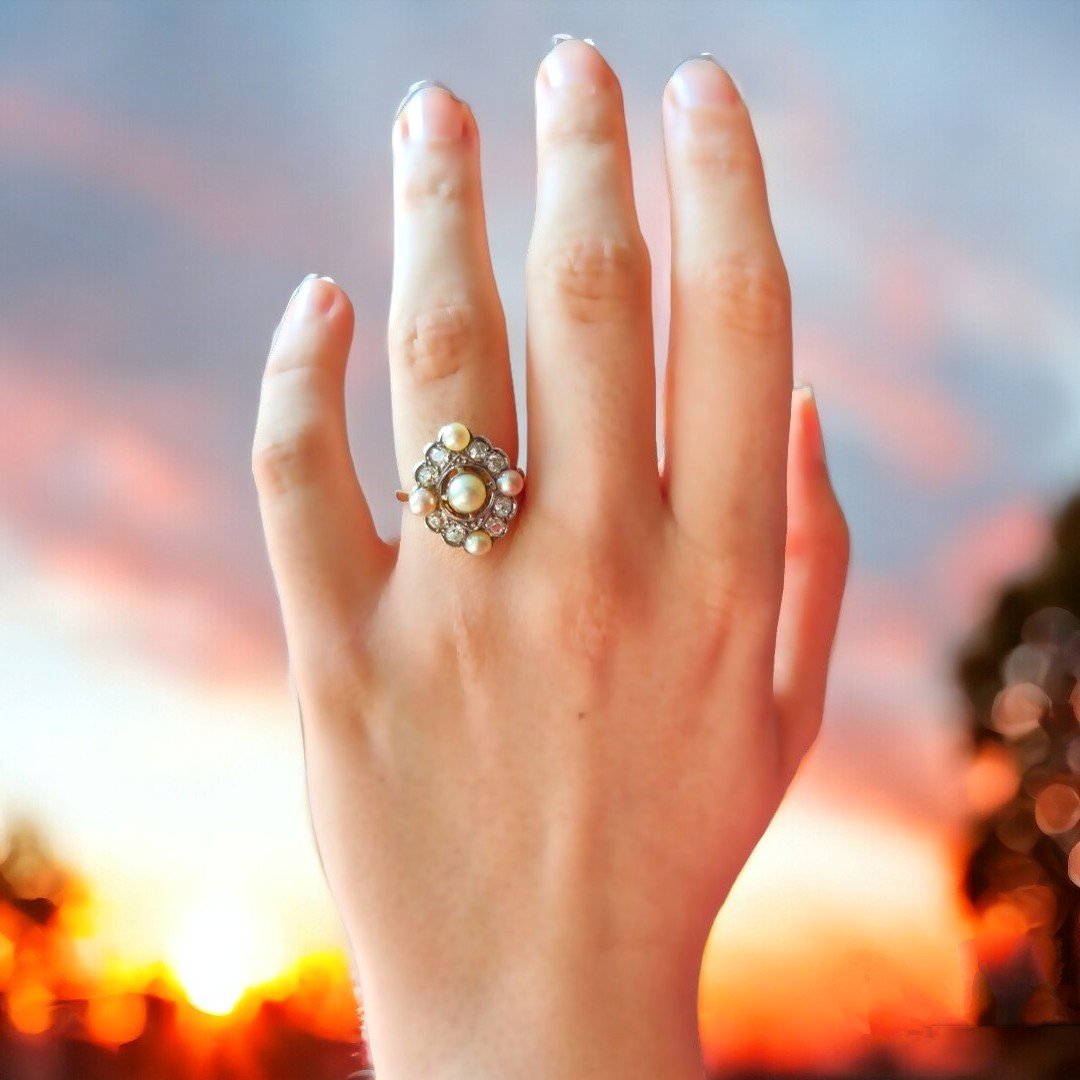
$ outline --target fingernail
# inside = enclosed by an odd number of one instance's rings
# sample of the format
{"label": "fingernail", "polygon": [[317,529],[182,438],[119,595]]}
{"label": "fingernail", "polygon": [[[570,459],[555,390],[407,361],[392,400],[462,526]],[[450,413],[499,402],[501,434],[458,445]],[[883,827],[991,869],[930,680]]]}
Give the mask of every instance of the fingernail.
{"label": "fingernail", "polygon": [[289,315],[296,297],[307,282],[318,277],[313,273],[309,273],[301,281],[292,292],[287,302],[282,315],[278,323],[275,327],[272,336],[270,349],[272,350],[279,336],[281,329]]}
{"label": "fingernail", "polygon": [[822,464],[827,475],[828,470],[819,411],[817,407],[816,396],[812,386],[808,382],[794,386],[794,392],[802,394],[806,400],[807,404],[801,411],[801,419],[805,438],[810,442],[817,457]]}
{"label": "fingernail", "polygon": [[398,110],[395,120],[404,113],[408,135],[411,140],[451,140],[460,138],[464,130],[464,113],[461,101],[443,84],[426,79],[410,87]]}
{"label": "fingernail", "polygon": [[293,301],[307,282],[319,276],[315,273],[308,273],[301,281],[292,292],[286,306],[286,311],[287,313]]}
{"label": "fingernail", "polygon": [[274,331],[271,342],[271,350],[278,338],[283,327],[294,320],[311,315],[328,312],[333,303],[334,295],[333,289],[317,287],[316,282],[324,282],[330,285],[336,284],[332,278],[311,273],[304,277],[291,295],[281,319]]}
{"label": "fingernail", "polygon": [[597,48],[595,41],[590,38],[577,38],[573,35],[559,33],[552,36],[552,50],[562,42],[580,40],[592,47]]}
{"label": "fingernail", "polygon": [[548,84],[556,89],[570,85],[595,82],[604,70],[604,62],[593,41],[560,34],[553,37],[553,46],[545,58],[542,65]]}
{"label": "fingernail", "polygon": [[453,93],[443,84],[434,80],[422,80],[412,83],[399,104],[395,113],[395,119],[400,116],[402,112],[413,97],[422,90],[429,88],[439,88],[445,90],[449,93]]}
{"label": "fingernail", "polygon": [[711,54],[703,53],[683,61],[674,71],[669,81],[676,102],[681,106],[691,108],[706,105],[736,104],[740,98],[738,90],[730,75],[722,68]]}
{"label": "fingernail", "polygon": [[335,289],[326,287],[326,285],[334,286],[334,282],[329,278],[311,275],[302,282],[296,296],[291,303],[291,308],[294,309],[293,317],[299,319],[327,313],[333,305]]}

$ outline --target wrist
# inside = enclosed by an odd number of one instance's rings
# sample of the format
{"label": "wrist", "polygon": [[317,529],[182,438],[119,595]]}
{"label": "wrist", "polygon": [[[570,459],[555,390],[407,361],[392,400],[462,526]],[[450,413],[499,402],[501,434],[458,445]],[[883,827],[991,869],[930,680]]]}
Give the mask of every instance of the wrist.
{"label": "wrist", "polygon": [[615,1080],[701,1080],[704,1075],[697,1026],[697,963],[676,968],[665,955],[661,964],[650,955],[575,950],[559,957],[541,949],[531,958],[527,951],[485,976],[428,968],[423,986],[404,986],[401,980],[367,973],[363,983],[366,1030],[380,1080],[409,1080],[420,1075],[430,1080],[527,1080],[540,1076],[557,1080]]}

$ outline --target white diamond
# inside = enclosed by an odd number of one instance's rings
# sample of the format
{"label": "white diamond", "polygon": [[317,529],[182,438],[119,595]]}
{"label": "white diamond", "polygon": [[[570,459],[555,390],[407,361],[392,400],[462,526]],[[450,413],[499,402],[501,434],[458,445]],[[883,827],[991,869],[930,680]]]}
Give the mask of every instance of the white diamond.
{"label": "white diamond", "polygon": [[494,502],[494,512],[501,518],[505,519],[510,517],[514,514],[515,506],[514,501],[509,497],[505,496],[498,496]]}
{"label": "white diamond", "polygon": [[493,452],[487,459],[487,468],[494,474],[498,474],[505,470],[508,466],[508,461],[505,455],[499,452]]}
{"label": "white diamond", "polygon": [[504,521],[496,517],[488,521],[485,526],[486,531],[493,537],[496,538],[503,536],[507,530],[507,526]]}
{"label": "white diamond", "polygon": [[450,460],[450,451],[440,443],[435,443],[428,452],[428,458],[436,467],[441,468],[445,466]]}
{"label": "white diamond", "polygon": [[467,533],[466,528],[461,524],[457,522],[453,522],[446,527],[443,533],[444,539],[450,544],[456,546],[462,544],[465,538]]}
{"label": "white diamond", "polygon": [[431,465],[426,463],[419,466],[416,471],[415,476],[417,481],[421,486],[428,487],[435,483],[438,477],[438,471]]}
{"label": "white diamond", "polygon": [[482,439],[474,439],[468,448],[467,453],[470,458],[475,461],[483,461],[491,449],[488,444]]}
{"label": "white diamond", "polygon": [[439,511],[435,511],[426,518],[426,524],[432,531],[439,532],[443,524],[443,514]]}

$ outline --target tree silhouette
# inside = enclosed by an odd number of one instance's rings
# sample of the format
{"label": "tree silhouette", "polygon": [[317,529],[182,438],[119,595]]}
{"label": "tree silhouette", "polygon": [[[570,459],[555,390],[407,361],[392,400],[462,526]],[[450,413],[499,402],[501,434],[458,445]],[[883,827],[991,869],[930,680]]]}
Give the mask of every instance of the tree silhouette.
{"label": "tree silhouette", "polygon": [[1004,589],[988,618],[973,636],[958,661],[958,677],[966,694],[977,763],[996,762],[999,781],[1008,771],[1013,782],[1002,786],[1004,800],[985,808],[973,825],[973,845],[966,870],[965,889],[980,916],[981,938],[975,943],[979,959],[979,1021],[996,1024],[1068,1023],[1079,1020],[1080,939],[1078,932],[1080,865],[1080,727],[1077,722],[1077,678],[1080,673],[1080,520],[1079,496],[1066,504],[1054,523],[1051,550],[1038,570]]}

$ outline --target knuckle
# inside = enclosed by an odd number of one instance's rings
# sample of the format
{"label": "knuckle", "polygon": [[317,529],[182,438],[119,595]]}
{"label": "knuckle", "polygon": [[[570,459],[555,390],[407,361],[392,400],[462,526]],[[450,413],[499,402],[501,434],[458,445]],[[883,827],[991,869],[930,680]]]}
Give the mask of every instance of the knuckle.
{"label": "knuckle", "polygon": [[569,559],[559,568],[559,588],[544,587],[538,599],[538,609],[543,613],[537,624],[549,649],[591,672],[602,672],[614,654],[614,643],[625,627],[627,602],[626,575],[617,572],[618,558],[584,556]]}
{"label": "knuckle", "polygon": [[441,158],[424,157],[418,160],[407,170],[400,183],[399,196],[401,209],[408,211],[430,206],[456,206],[466,201],[470,195],[471,181],[468,172],[457,163]]}
{"label": "knuckle", "polygon": [[326,397],[342,385],[343,367],[328,362],[325,355],[308,350],[279,346],[270,352],[264,369],[262,383],[263,391],[293,398]]}
{"label": "knuckle", "polygon": [[740,571],[718,567],[714,560],[712,568],[698,574],[698,593],[700,609],[707,623],[725,625],[737,617],[741,625],[747,629],[755,616],[760,615],[766,624],[774,621],[779,599],[779,588],[770,575],[747,568]]}
{"label": "knuckle", "polygon": [[561,598],[553,626],[560,641],[565,643],[570,655],[576,657],[588,668],[599,668],[610,654],[618,623],[616,616],[616,594],[604,583],[591,576],[579,583],[579,587]]}
{"label": "knuckle", "polygon": [[570,239],[546,251],[537,252],[533,260],[542,279],[546,281],[547,291],[574,322],[589,323],[604,321],[615,314],[648,302],[650,275],[649,257],[642,238],[624,239],[607,236],[585,236]]}
{"label": "knuckle", "polygon": [[614,96],[570,92],[567,96],[565,107],[556,110],[547,120],[542,133],[543,147],[555,150],[566,148],[586,147],[608,148],[619,138],[621,131],[621,111],[618,98]]}
{"label": "knuckle", "polygon": [[780,586],[766,573],[757,568],[737,568],[732,561],[719,557],[715,551],[708,551],[696,542],[684,543],[687,556],[675,563],[680,600],[674,623],[685,637],[682,650],[691,669],[704,681],[714,678],[725,656],[733,647],[747,658],[767,649],[777,626]]}
{"label": "knuckle", "polygon": [[735,579],[732,574],[719,572],[714,560],[710,559],[694,573],[695,588],[699,613],[704,616],[704,625],[725,624],[732,614],[741,607],[746,598],[745,594],[746,582]]}
{"label": "knuckle", "polygon": [[283,494],[306,485],[325,468],[328,454],[327,440],[319,426],[303,424],[265,436],[257,436],[252,451],[252,469],[258,490],[267,497]]}
{"label": "knuckle", "polygon": [[761,158],[746,115],[742,114],[723,121],[712,120],[708,128],[697,132],[694,138],[686,140],[682,153],[684,162],[703,182],[727,182],[733,179],[746,178],[759,182],[762,172]]}
{"label": "knuckle", "polygon": [[710,538],[702,538],[680,528],[676,536],[682,556],[677,560],[687,594],[695,597],[695,609],[701,617],[703,626],[723,625],[735,620],[753,622],[759,615],[766,626],[773,619],[778,607],[782,581],[782,552],[778,553],[776,567],[761,559],[725,558]]}
{"label": "knuckle", "polygon": [[711,310],[724,328],[749,338],[773,338],[789,332],[791,305],[789,281],[782,260],[778,257],[768,259],[724,258],[705,262],[691,275],[690,290],[701,310]]}
{"label": "knuckle", "polygon": [[760,184],[763,173],[761,155],[746,104],[735,105],[693,110],[687,118],[690,126],[688,137],[676,141],[670,151],[678,165],[688,170],[688,179],[693,183],[712,180],[726,183],[730,179],[744,178]]}
{"label": "knuckle", "polygon": [[476,307],[467,303],[454,302],[443,305],[428,307],[418,312],[391,320],[391,349],[415,383],[422,385],[441,381],[459,373],[468,354],[483,346],[484,331]]}

